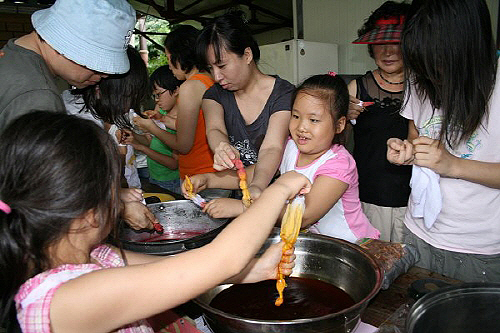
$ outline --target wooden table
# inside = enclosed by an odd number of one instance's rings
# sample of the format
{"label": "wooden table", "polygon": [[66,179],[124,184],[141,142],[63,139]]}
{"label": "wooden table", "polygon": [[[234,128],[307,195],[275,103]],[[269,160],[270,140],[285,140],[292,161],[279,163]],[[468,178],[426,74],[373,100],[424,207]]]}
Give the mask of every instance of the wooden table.
{"label": "wooden table", "polygon": [[381,290],[371,301],[364,312],[361,318],[363,322],[379,327],[383,324],[388,325],[392,324],[397,326],[403,324],[405,318],[400,318],[396,323],[394,318],[389,318],[404,306],[409,308],[415,301],[408,295],[408,290],[412,282],[420,279],[431,278],[440,280],[452,284],[460,284],[461,281],[451,279],[425,269],[417,267],[411,267],[407,273],[403,274],[396,279],[387,290]]}

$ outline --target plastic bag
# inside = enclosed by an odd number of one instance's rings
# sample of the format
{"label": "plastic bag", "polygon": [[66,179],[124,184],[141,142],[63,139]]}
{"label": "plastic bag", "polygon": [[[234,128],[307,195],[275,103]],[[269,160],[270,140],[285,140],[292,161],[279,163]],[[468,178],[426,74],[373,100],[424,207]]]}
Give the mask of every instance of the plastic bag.
{"label": "plastic bag", "polygon": [[384,271],[384,276],[381,289],[385,290],[388,289],[392,282],[400,275],[407,272],[409,268],[413,266],[419,260],[420,256],[417,249],[414,246],[407,244],[387,242],[375,239],[370,239],[366,240],[364,239],[359,245],[376,258],[377,261]]}

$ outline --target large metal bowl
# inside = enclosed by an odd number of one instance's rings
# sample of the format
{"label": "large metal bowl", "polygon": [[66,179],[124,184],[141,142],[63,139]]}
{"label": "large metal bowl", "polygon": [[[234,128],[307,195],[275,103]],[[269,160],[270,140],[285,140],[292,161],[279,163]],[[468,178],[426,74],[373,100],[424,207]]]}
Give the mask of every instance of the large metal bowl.
{"label": "large metal bowl", "polygon": [[164,234],[179,235],[176,238],[156,241],[151,241],[150,238],[160,236],[150,230],[143,230],[137,231],[127,227],[122,227],[119,231],[119,238],[122,244],[123,248],[132,251],[160,255],[169,255],[174,254],[202,246],[208,243],[224,228],[229,219],[215,219],[202,212],[201,209],[189,200],[175,200],[172,201],[156,203],[147,205],[150,210],[157,218],[164,228]]}
{"label": "large metal bowl", "polygon": [[495,333],[500,332],[500,324],[497,320],[498,312],[498,306],[500,303],[500,283],[486,282],[483,283],[477,282],[475,283],[465,283],[461,285],[442,288],[426,295],[417,301],[411,308],[406,321],[406,329],[408,333],[468,333],[472,332],[491,333]]}
{"label": "large metal bowl", "polygon": [[[213,331],[217,333],[260,333],[283,332],[292,333],[351,332],[357,327],[361,315],[368,303],[378,292],[382,282],[383,274],[382,270],[373,258],[360,247],[345,241],[325,236],[313,234],[300,234],[295,245],[296,263],[292,276],[318,279],[340,288],[353,298],[355,305],[336,313],[316,318],[288,320],[259,320],[244,318],[223,312],[210,306],[210,303],[215,296],[230,285],[222,285],[212,289],[196,298],[194,302],[202,308],[206,319]],[[279,241],[279,230],[275,229],[262,249],[266,248],[271,244]]]}

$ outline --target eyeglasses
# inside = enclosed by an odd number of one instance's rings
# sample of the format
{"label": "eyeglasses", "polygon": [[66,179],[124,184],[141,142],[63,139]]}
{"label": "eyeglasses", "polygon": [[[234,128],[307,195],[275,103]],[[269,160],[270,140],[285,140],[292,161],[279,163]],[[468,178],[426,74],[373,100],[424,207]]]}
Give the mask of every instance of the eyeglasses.
{"label": "eyeglasses", "polygon": [[155,99],[155,100],[160,98],[162,94],[163,94],[167,91],[169,90],[166,89],[161,92],[157,94],[152,93],[154,94],[152,94],[153,99]]}

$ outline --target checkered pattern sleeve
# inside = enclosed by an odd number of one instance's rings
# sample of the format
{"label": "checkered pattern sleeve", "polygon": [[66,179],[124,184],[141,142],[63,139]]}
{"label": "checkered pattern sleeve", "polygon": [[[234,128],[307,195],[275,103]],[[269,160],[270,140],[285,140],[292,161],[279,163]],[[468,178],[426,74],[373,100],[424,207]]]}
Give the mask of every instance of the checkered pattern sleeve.
{"label": "checkered pattern sleeve", "polygon": [[[119,267],[124,266],[124,261],[118,253],[108,246],[102,245],[92,251],[91,256],[98,261],[101,265],[91,264],[81,264],[77,265],[69,264],[63,265],[45,272],[39,274],[25,282],[21,287],[15,298],[17,313],[17,317],[21,328],[24,333],[51,333],[50,324],[50,307],[54,294],[62,284],[70,280],[90,272],[104,268]],[[117,331],[120,333],[154,333],[149,324],[144,320],[142,320],[128,325]]]}

